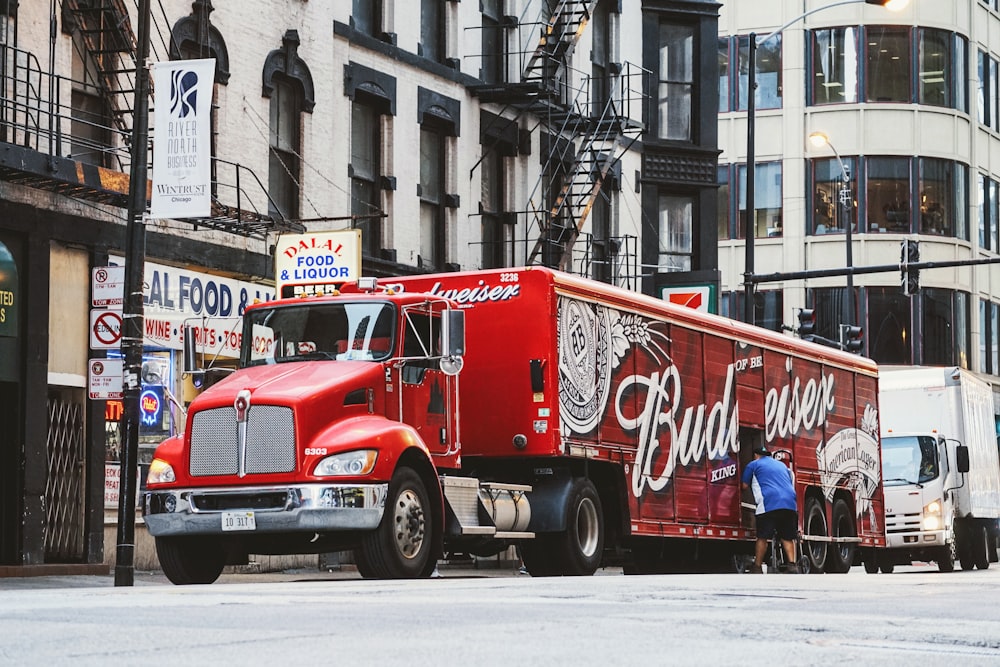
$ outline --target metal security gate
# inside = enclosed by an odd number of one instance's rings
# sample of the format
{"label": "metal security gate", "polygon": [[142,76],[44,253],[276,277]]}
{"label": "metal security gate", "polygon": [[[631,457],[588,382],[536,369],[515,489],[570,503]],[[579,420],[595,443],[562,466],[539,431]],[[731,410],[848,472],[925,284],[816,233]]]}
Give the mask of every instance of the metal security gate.
{"label": "metal security gate", "polygon": [[85,515],[86,510],[84,477],[86,457],[83,415],[83,401],[74,402],[56,393],[50,393],[48,408],[49,417],[47,450],[48,472],[45,497],[46,517],[45,544],[45,562],[78,562],[83,559]]}

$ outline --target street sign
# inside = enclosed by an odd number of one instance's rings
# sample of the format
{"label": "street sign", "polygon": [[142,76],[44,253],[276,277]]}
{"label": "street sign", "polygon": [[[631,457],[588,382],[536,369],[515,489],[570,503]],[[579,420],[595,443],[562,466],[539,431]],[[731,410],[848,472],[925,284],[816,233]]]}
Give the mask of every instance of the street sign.
{"label": "street sign", "polygon": [[123,304],[124,286],[124,277],[125,271],[123,266],[103,266],[92,268],[92,306],[106,308],[121,308]]}
{"label": "street sign", "polygon": [[89,363],[88,383],[89,387],[89,398],[95,400],[118,400],[123,398],[123,359],[92,359]]}
{"label": "street sign", "polygon": [[110,310],[92,309],[90,315],[90,350],[114,349],[121,346],[122,320],[122,310]]}

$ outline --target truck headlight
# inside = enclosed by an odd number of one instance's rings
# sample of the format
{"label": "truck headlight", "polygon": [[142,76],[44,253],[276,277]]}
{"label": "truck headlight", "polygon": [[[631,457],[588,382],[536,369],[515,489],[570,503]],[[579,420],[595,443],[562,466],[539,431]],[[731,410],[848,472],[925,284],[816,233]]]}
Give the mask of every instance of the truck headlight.
{"label": "truck headlight", "polygon": [[939,530],[942,528],[941,505],[939,501],[935,500],[923,507],[923,515],[922,526],[924,530]]}
{"label": "truck headlight", "polygon": [[147,476],[147,484],[171,483],[176,481],[176,477],[173,469],[171,465],[162,459],[154,458],[150,465]]}
{"label": "truck headlight", "polygon": [[359,450],[350,452],[332,455],[322,459],[316,466],[313,473],[317,476],[352,476],[368,474],[373,470],[377,459],[377,452],[373,450]]}

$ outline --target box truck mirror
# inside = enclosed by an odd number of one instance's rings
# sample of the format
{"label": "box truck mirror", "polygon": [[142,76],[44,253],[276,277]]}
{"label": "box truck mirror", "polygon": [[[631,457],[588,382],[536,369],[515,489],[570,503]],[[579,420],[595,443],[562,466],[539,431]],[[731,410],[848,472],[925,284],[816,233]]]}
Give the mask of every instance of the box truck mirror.
{"label": "box truck mirror", "polygon": [[965,445],[958,445],[956,448],[956,458],[957,468],[960,473],[965,473],[969,472],[970,468],[969,448]]}

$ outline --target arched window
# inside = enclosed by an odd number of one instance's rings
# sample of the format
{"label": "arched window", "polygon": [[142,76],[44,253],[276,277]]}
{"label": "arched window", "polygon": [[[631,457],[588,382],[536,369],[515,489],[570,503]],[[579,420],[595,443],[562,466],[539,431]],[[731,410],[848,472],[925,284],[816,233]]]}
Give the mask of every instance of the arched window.
{"label": "arched window", "polygon": [[301,123],[301,112],[312,112],[315,103],[314,89],[310,72],[304,61],[296,54],[300,40],[296,30],[287,30],[283,38],[283,47],[270,52],[265,61],[263,76],[263,96],[270,99],[269,122],[269,161],[268,184],[270,198],[268,214],[288,220],[300,217],[299,205],[300,195],[302,138]]}

